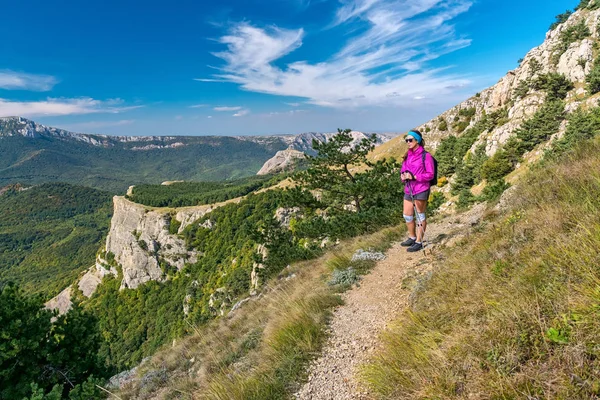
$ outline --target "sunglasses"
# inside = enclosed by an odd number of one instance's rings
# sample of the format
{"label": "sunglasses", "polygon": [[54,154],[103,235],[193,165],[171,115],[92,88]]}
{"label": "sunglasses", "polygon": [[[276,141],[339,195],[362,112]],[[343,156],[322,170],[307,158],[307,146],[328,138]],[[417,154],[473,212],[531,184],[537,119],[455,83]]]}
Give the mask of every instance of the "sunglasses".
{"label": "sunglasses", "polygon": [[408,138],[404,140],[406,141],[405,142],[407,143],[411,143],[415,140],[411,138]]}

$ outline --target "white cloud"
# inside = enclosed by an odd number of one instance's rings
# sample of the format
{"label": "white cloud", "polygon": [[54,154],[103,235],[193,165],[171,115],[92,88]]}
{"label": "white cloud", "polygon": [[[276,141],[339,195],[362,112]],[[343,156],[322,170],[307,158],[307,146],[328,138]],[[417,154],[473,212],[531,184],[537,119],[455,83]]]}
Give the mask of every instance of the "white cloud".
{"label": "white cloud", "polygon": [[0,98],[0,116],[26,116],[30,117],[37,116],[61,116],[100,113],[119,113],[142,107],[144,106],[121,106],[123,100],[119,99],[111,99],[104,101],[88,98],[50,98],[40,101],[13,101]]}
{"label": "white cloud", "polygon": [[241,117],[249,114],[250,112],[251,111],[247,109],[243,109],[237,112],[238,113],[233,114],[233,117]]}
{"label": "white cloud", "polygon": [[284,103],[284,104],[294,107],[299,107],[300,105],[300,103],[296,103],[298,102],[294,103]]}
{"label": "white cloud", "polygon": [[206,104],[195,104],[197,105],[192,105],[188,107],[190,108],[201,108],[209,106]]}
{"label": "white cloud", "polygon": [[239,106],[231,107],[225,106],[221,106],[219,107],[214,107],[214,111],[223,112],[233,111],[237,111],[242,109],[243,108]]}
{"label": "white cloud", "polygon": [[209,119],[210,119],[213,117],[211,116],[206,117]]}
{"label": "white cloud", "polygon": [[49,91],[59,82],[55,77],[47,75],[39,75],[13,71],[9,70],[0,71],[0,89],[13,90],[44,91]]}
{"label": "white cloud", "polygon": [[306,112],[306,110],[300,109],[294,109],[296,110],[292,110],[283,112],[271,112],[267,114],[263,114],[270,117],[271,116],[287,115],[290,116]]}
{"label": "white cloud", "polygon": [[237,25],[219,40],[228,49],[214,54],[225,62],[213,78],[239,84],[244,90],[283,96],[293,96],[306,98],[308,103],[329,107],[349,108],[373,105],[380,106],[409,106],[417,96],[441,101],[471,83],[468,79],[451,73],[446,69],[427,69],[427,62],[442,55],[470,45],[470,40],[462,38],[457,35],[451,22],[456,16],[467,11],[472,4],[472,0],[343,0],[332,24],[354,30],[353,34],[344,46],[328,60],[318,63],[299,61],[282,66],[274,62],[302,46],[303,29],[291,30],[272,27],[259,28],[244,22]]}
{"label": "white cloud", "polygon": [[200,82],[227,82],[226,80],[216,79],[198,78],[194,78],[193,80]]}

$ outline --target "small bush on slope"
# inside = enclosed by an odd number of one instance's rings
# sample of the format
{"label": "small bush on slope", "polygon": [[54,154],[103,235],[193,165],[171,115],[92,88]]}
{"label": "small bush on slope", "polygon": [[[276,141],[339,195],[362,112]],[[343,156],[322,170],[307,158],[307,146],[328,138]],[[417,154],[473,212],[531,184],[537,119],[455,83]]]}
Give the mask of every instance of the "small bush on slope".
{"label": "small bush on slope", "polygon": [[600,395],[600,313],[600,160],[597,155],[600,150],[600,140],[580,146],[561,164],[555,164],[541,174],[530,174],[519,196],[513,201],[514,211],[508,216],[499,217],[482,232],[472,236],[457,249],[448,251],[442,264],[418,296],[413,309],[405,313],[383,337],[385,346],[364,372],[364,379],[381,398],[438,398],[449,399],[486,397],[492,399],[550,398],[589,399]]}

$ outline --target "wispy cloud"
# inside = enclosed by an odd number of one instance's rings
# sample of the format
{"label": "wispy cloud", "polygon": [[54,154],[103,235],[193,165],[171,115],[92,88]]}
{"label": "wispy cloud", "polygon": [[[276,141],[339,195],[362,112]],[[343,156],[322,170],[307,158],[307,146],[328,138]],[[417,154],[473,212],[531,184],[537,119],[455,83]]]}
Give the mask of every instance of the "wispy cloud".
{"label": "wispy cloud", "polygon": [[283,103],[292,107],[299,107],[300,105],[301,104],[296,102],[292,103],[289,103],[285,102],[287,103]]}
{"label": "wispy cloud", "polygon": [[237,112],[238,113],[233,114],[233,117],[241,117],[249,114],[250,112],[251,111],[247,109],[243,109]]}
{"label": "wispy cloud", "polygon": [[0,89],[13,90],[44,91],[49,91],[59,82],[54,76],[31,74],[7,70],[0,70]]}
{"label": "wispy cloud", "polygon": [[209,106],[206,104],[195,104],[197,105],[192,105],[188,107],[190,108],[203,108]]}
{"label": "wispy cloud", "polygon": [[271,112],[267,114],[263,114],[266,116],[275,116],[286,115],[290,116],[306,112],[306,110],[300,109],[294,109],[296,110],[292,110],[283,112]]}
{"label": "wispy cloud", "polygon": [[218,79],[200,78],[195,78],[192,80],[200,82],[227,82],[227,81],[222,79]]}
{"label": "wispy cloud", "polygon": [[125,106],[122,99],[111,99],[103,101],[90,98],[50,98],[40,101],[13,101],[0,98],[0,116],[61,116],[100,113],[119,113],[139,108],[144,106],[139,105],[133,106]]}
{"label": "wispy cloud", "polygon": [[237,111],[242,109],[242,107],[238,106],[231,107],[225,106],[222,106],[218,107],[214,107],[214,111],[222,112]]}
{"label": "wispy cloud", "polygon": [[224,61],[219,73],[211,78],[237,83],[245,90],[276,95],[303,97],[310,103],[327,107],[348,108],[369,105],[410,105],[416,97],[439,99],[456,92],[470,83],[468,79],[451,73],[446,69],[432,69],[427,67],[427,62],[453,51],[470,45],[470,40],[457,36],[451,20],[470,9],[472,0],[343,0],[331,26],[346,27],[353,32],[347,43],[327,61],[316,63],[300,61],[281,66],[275,62],[303,45],[304,29],[286,29],[274,27],[259,28],[244,22],[233,27],[228,34],[219,40],[228,49],[213,54]]}

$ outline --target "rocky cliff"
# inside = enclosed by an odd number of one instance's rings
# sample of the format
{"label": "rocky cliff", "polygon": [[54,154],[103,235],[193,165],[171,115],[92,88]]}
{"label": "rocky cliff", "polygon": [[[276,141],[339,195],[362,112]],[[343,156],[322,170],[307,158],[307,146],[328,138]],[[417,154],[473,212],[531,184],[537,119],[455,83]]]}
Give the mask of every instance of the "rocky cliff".
{"label": "rocky cliff", "polygon": [[194,219],[187,216],[199,217],[210,211],[211,207],[206,207],[173,213],[167,209],[152,209],[132,202],[122,197],[114,196],[114,212],[109,233],[106,242],[106,254],[111,254],[122,270],[123,278],[121,288],[136,288],[141,284],[151,280],[162,281],[166,275],[167,270],[175,267],[178,271],[188,262],[195,263],[199,254],[187,251],[185,243],[171,228],[171,222],[178,217],[185,221],[178,228],[182,229]]}
{"label": "rocky cliff", "polygon": [[303,152],[297,150],[291,149],[288,149],[277,152],[275,156],[267,161],[258,172],[257,175],[266,175],[290,170],[294,168],[296,164],[305,158]]}

